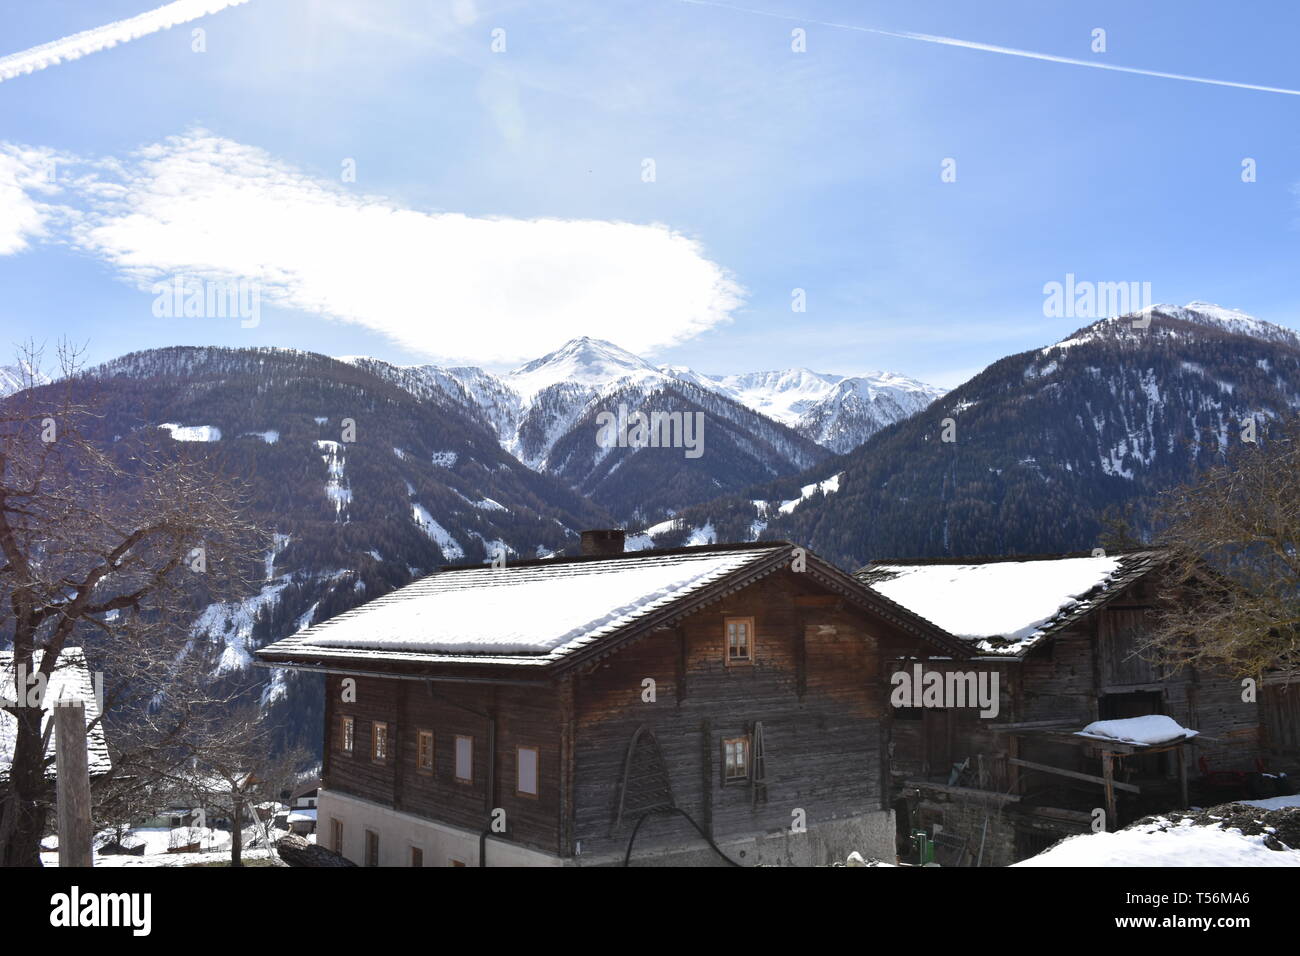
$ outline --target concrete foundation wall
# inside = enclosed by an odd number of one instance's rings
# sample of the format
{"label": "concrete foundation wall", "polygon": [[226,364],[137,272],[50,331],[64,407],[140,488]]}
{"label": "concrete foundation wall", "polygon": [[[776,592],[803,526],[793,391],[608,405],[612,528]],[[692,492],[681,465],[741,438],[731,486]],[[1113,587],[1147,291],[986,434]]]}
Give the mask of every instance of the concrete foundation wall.
{"label": "concrete foundation wall", "polygon": [[[412,847],[422,850],[424,866],[479,866],[479,833],[402,812],[337,791],[323,790],[319,794],[317,842],[333,850],[334,819],[343,824],[342,854],[357,865],[365,865],[366,830],[376,833],[379,841],[379,865],[385,867],[411,867]],[[893,811],[876,811],[807,828],[805,833],[782,832],[718,844],[725,855],[741,865],[812,866],[841,862],[853,851],[890,862],[895,861]],[[485,846],[488,866],[614,866],[623,864],[622,852],[564,858],[489,837]],[[632,866],[721,866],[726,864],[700,837],[689,846],[671,849],[633,849]]]}

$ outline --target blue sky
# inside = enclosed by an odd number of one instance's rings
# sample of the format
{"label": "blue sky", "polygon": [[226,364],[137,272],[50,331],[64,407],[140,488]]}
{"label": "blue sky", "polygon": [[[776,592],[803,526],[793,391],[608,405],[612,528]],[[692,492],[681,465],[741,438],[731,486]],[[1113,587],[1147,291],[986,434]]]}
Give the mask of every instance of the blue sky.
{"label": "blue sky", "polygon": [[[1005,354],[1059,340],[1088,320],[1045,318],[1043,285],[1051,281],[1150,282],[1154,302],[1208,300],[1298,328],[1296,185],[1300,180],[1300,97],[1094,69],[833,27],[829,23],[952,37],[1083,60],[1269,86],[1300,88],[1293,50],[1300,14],[1291,3],[1107,2],[856,2],[749,0],[746,10],[668,0],[566,2],[252,0],[205,17],[0,82],[0,316],[4,346],[28,338],[85,342],[90,361],[167,344],[274,345],[383,358],[509,367],[581,333],[608,339],[658,360],[719,373],[800,365],[847,374],[885,367],[950,388]],[[0,2],[0,57],[151,10],[152,0]],[[230,317],[158,316],[155,283],[176,275],[255,282],[262,304],[255,328]],[[1257,161],[1257,182],[1241,182],[1245,157]],[[791,51],[794,28],[806,29],[806,53]],[[790,310],[794,288],[806,290],[807,311]],[[940,181],[944,159],[956,160],[956,182]],[[1106,52],[1091,51],[1094,28],[1106,30]]]}

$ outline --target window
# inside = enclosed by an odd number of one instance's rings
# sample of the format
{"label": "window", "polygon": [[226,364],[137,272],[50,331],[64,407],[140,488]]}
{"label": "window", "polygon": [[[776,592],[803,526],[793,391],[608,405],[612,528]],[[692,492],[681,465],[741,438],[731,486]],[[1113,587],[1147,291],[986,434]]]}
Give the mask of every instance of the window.
{"label": "window", "polygon": [[420,868],[424,866],[423,861],[423,852],[421,848],[417,847],[410,847],[410,866],[416,868]]}
{"label": "window", "polygon": [[365,830],[366,840],[365,867],[379,867],[379,838],[377,833],[370,830]]}
{"label": "window", "polygon": [[344,715],[341,719],[341,745],[343,752],[351,754],[354,750],[355,726],[354,717]]}
{"label": "window", "polygon": [[473,782],[473,737],[457,735],[455,739],[455,766],[454,775],[457,782],[468,783]]}
{"label": "window", "polygon": [[335,852],[341,854],[343,853],[343,822],[336,818],[331,818],[331,835],[332,847]]}
{"label": "window", "polygon": [[538,796],[538,782],[539,752],[536,747],[526,746],[517,747],[517,781],[516,794],[534,796]]}
{"label": "window", "polygon": [[381,722],[374,722],[372,730],[372,759],[378,762],[386,761],[388,753],[388,724]]}
{"label": "window", "polygon": [[725,658],[727,665],[752,663],[753,618],[725,618],[726,644],[726,654]]}
{"label": "window", "polygon": [[724,768],[724,783],[742,782],[749,780],[750,748],[749,736],[724,739],[723,744]]}
{"label": "window", "polygon": [[432,774],[434,767],[434,737],[432,731],[420,730],[417,734],[417,770],[423,773]]}

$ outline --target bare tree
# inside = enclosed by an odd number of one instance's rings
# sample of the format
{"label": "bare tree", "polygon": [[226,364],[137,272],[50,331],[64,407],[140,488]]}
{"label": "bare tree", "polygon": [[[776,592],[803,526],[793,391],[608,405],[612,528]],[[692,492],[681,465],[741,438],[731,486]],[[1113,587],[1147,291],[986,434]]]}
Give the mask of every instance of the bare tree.
{"label": "bare tree", "polygon": [[[21,704],[28,690],[17,679],[38,669],[47,679],[74,635],[86,645],[88,661],[113,679],[104,710],[116,707],[133,716],[120,729],[125,749],[113,773],[120,780],[185,759],[203,726],[192,717],[218,704],[200,648],[195,648],[187,625],[197,598],[211,601],[250,590],[257,557],[264,553],[267,536],[242,516],[241,490],[195,453],[179,447],[162,453],[138,436],[90,436],[99,419],[93,399],[96,384],[81,374],[78,354],[66,347],[59,347],[60,381],[27,389],[0,403],[0,633],[13,644],[15,671],[14,701]],[[52,801],[51,761],[42,732],[42,708],[18,705],[4,708],[16,719],[16,739],[7,781],[0,782],[0,865],[39,865],[39,843]],[[41,352],[30,346],[20,358],[20,368],[39,369]]]}
{"label": "bare tree", "polygon": [[1171,667],[1190,666],[1224,671],[1243,678],[1300,666],[1300,423],[1273,426],[1268,435],[1261,429],[1255,443],[1245,442],[1223,463],[1206,471],[1197,481],[1166,494],[1158,511],[1159,541],[1172,555],[1165,580],[1163,606],[1146,652]]}

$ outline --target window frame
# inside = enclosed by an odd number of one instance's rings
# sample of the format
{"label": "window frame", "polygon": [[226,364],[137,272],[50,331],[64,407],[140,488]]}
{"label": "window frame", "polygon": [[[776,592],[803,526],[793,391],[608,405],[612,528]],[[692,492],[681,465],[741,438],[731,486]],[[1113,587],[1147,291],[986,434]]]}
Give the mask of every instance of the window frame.
{"label": "window frame", "polygon": [[[435,739],[433,730],[419,729],[416,734],[416,767],[417,773],[427,776],[434,776],[436,762]],[[424,743],[427,738],[428,744],[428,765],[424,766],[423,759],[425,752]]]}
{"label": "window frame", "polygon": [[[752,737],[748,733],[741,736],[722,738],[722,768],[723,786],[729,786],[748,784],[752,777]],[[728,750],[729,746],[738,743],[743,744],[744,770],[744,776],[733,776],[729,774]]]}
{"label": "window frame", "polygon": [[[389,732],[390,723],[383,721],[371,721],[371,758],[372,762],[383,764],[388,762],[391,745],[391,736]],[[379,742],[381,729],[383,736],[383,754],[379,753]]]}
{"label": "window frame", "polygon": [[379,837],[378,832],[368,828],[365,828],[365,846],[364,851],[365,867],[379,867],[380,852]]}
{"label": "window frame", "polygon": [[343,853],[344,827],[344,822],[340,819],[336,817],[331,817],[331,838],[333,845],[332,849],[341,856]]}
{"label": "window frame", "polygon": [[[532,799],[538,799],[540,795],[540,749],[537,745],[524,744],[516,746],[516,785],[515,792],[516,796]],[[521,768],[520,754],[524,751],[529,751],[533,752],[532,782],[534,789],[530,791],[522,789]]]}
{"label": "window frame", "polygon": [[[755,642],[754,616],[724,616],[723,623],[723,650],[724,662],[726,666],[752,666],[754,662]],[[731,657],[731,627],[733,623],[745,625],[746,639],[745,643],[746,657]]]}
{"label": "window frame", "polygon": [[424,868],[424,856],[422,847],[409,846],[409,866],[412,868]]}
{"label": "window frame", "polygon": [[[458,783],[469,785],[474,784],[474,749],[475,741],[472,735],[457,734],[454,738],[455,742],[453,752],[453,779]],[[468,741],[469,746],[468,757],[468,777],[461,777],[460,772],[460,744],[461,740]]]}

